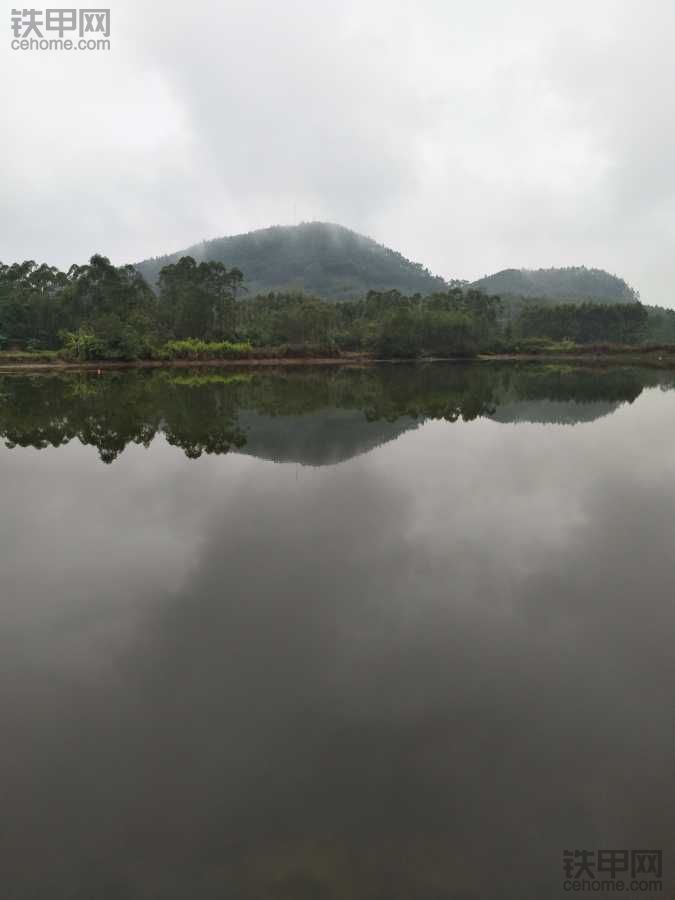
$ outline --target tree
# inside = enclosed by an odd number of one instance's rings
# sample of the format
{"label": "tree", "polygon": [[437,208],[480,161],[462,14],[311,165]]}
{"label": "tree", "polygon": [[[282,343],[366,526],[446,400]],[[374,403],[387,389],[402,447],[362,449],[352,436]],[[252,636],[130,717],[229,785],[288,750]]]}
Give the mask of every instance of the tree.
{"label": "tree", "polygon": [[243,273],[237,268],[228,269],[220,262],[204,262],[197,264],[193,257],[185,256],[176,263],[163,267],[159,274],[160,315],[168,331],[176,338],[200,337],[206,340],[232,340],[235,336],[236,323],[235,308],[236,295],[243,281]]}

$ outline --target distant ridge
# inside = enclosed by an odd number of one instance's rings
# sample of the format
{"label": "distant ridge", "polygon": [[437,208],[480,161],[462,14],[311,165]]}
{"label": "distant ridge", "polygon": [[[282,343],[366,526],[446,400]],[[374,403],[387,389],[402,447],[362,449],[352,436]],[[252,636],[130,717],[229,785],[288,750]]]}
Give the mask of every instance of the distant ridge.
{"label": "distant ridge", "polygon": [[[244,285],[250,295],[275,291],[301,291],[334,300],[362,297],[370,290],[397,290],[405,295],[428,294],[448,289],[448,282],[432,273],[420,263],[412,262],[399,253],[365,236],[337,224],[321,222],[310,222],[292,226],[274,226],[237,235],[204,241],[172,254],[137,262],[136,267],[151,285],[156,285],[160,269],[188,254],[198,261],[218,261],[229,267],[237,266],[244,274]],[[490,294],[508,298],[538,299],[559,302],[631,303],[639,300],[639,294],[624,280],[601,269],[578,266],[532,270],[510,268],[481,278],[469,285]]]}
{"label": "distant ridge", "polygon": [[447,289],[446,282],[418,263],[411,262],[399,253],[371,239],[339,225],[321,222],[309,222],[294,226],[275,226],[243,234],[205,241],[176,253],[143,261],[135,265],[151,285],[156,284],[160,269],[188,254],[198,260],[219,261],[229,267],[236,266],[244,273],[246,288],[251,295],[273,291],[300,290],[329,299],[340,300],[363,296],[370,290],[397,290],[404,294],[426,294]]}
{"label": "distant ridge", "polygon": [[581,267],[574,267],[531,270],[523,269],[506,269],[475,281],[472,286],[492,295],[499,295],[503,297],[539,298],[554,300],[560,302],[581,302],[585,301],[616,304],[638,302],[639,294],[622,279],[601,269]]}

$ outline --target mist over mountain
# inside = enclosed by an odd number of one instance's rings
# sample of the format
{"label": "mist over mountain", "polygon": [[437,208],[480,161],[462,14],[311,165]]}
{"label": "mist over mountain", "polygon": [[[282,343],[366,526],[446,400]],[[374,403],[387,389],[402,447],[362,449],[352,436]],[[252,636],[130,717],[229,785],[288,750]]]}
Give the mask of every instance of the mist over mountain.
{"label": "mist over mountain", "polygon": [[199,261],[218,261],[229,267],[238,267],[245,275],[244,285],[250,295],[275,291],[299,290],[325,298],[338,300],[363,296],[370,290],[397,290],[405,294],[426,294],[446,289],[446,282],[433,274],[421,264],[410,261],[401,254],[347,228],[331,223],[311,222],[293,226],[275,226],[243,234],[205,241],[170,255],[145,260],[135,266],[150,284],[155,285],[162,266],[177,262],[182,256],[189,255]]}
{"label": "mist over mountain", "polygon": [[[150,285],[156,285],[161,268],[189,255],[199,261],[218,261],[229,268],[237,266],[244,274],[244,286],[250,296],[277,291],[300,291],[333,300],[350,299],[365,296],[369,290],[397,290],[406,295],[418,294],[427,295],[448,289],[448,281],[434,275],[422,264],[411,261],[397,251],[340,225],[322,222],[310,222],[292,226],[274,226],[242,234],[203,241],[175,253],[148,259],[135,264]],[[615,304],[633,303],[639,300],[639,294],[625,280],[601,269],[579,266],[533,270],[508,269],[480,278],[470,285],[490,295],[498,295],[504,298],[578,303],[584,301]]]}
{"label": "mist over mountain", "polygon": [[553,268],[533,270],[521,269],[508,269],[486,276],[474,282],[472,286],[492,295],[553,300],[557,302],[572,302],[577,303],[586,301],[615,304],[633,303],[639,300],[639,294],[624,280],[601,269],[580,267]]}

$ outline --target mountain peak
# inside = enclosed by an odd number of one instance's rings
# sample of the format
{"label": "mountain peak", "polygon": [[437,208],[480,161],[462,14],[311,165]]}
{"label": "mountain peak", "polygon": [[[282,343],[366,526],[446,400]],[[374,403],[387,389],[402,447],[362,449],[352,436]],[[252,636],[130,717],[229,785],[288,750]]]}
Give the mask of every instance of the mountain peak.
{"label": "mountain peak", "polygon": [[419,264],[406,259],[403,255],[361,234],[335,223],[312,221],[290,226],[276,225],[242,234],[217,238],[199,243],[176,253],[143,261],[135,266],[151,284],[156,283],[160,269],[188,254],[198,260],[218,261],[229,267],[235,266],[242,270],[249,294],[267,293],[271,291],[300,290],[334,300],[348,299],[365,295],[368,290],[398,290],[403,294],[428,293],[446,289],[446,282]]}
{"label": "mountain peak", "polygon": [[582,266],[539,269],[519,269],[509,268],[477,280],[473,285],[489,294],[505,297],[521,297],[573,302],[590,301],[608,303],[629,303],[639,301],[639,294],[622,279],[601,269]]}

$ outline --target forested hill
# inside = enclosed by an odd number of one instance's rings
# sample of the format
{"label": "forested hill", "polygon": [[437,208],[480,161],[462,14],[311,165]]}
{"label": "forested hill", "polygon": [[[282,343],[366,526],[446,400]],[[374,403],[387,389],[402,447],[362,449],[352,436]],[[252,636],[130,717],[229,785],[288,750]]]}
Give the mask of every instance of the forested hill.
{"label": "forested hill", "polygon": [[137,264],[137,268],[151,285],[155,286],[161,267],[176,262],[183,256],[190,255],[198,261],[218,261],[229,267],[236,267],[244,273],[244,285],[250,295],[274,291],[299,290],[328,299],[346,299],[364,296],[370,290],[397,290],[404,294],[427,294],[448,289],[444,280],[431,274],[427,269],[369,238],[335,224],[313,222],[292,226],[276,226],[244,234],[210,240],[170,255],[149,259]]}
{"label": "forested hill", "polygon": [[471,285],[493,296],[549,299],[557,301],[580,302],[586,301],[612,304],[633,303],[639,300],[639,294],[622,279],[603,270],[582,267],[554,268],[533,270],[519,269],[507,269],[478,280]]}

